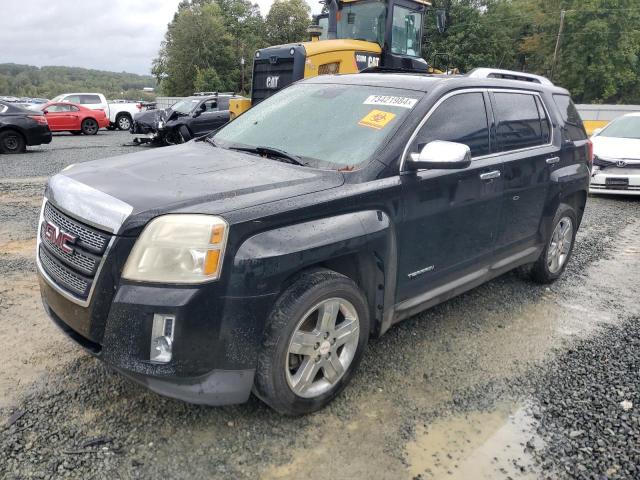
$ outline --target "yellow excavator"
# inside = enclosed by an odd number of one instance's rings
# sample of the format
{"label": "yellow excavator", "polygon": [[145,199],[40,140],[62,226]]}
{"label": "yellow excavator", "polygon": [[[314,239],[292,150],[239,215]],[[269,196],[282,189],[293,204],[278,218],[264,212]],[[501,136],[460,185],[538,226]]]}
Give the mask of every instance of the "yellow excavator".
{"label": "yellow excavator", "polygon": [[[230,102],[231,119],[235,118],[249,108],[297,80],[325,74],[357,73],[367,68],[380,67],[391,69],[422,71],[426,73],[444,73],[430,67],[421,56],[421,45],[423,18],[427,8],[431,6],[430,0],[327,0],[325,4],[329,12],[316,17],[316,24],[309,29],[312,41],[271,47],[257,50],[254,57],[251,98],[233,97]],[[438,17],[439,29],[444,17]]]}

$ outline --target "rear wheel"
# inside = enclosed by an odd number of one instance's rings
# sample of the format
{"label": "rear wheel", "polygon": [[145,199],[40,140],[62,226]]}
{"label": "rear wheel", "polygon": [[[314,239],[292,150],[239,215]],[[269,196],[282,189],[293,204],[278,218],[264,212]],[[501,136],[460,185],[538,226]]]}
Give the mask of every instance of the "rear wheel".
{"label": "rear wheel", "polygon": [[128,131],[131,127],[132,120],[130,116],[127,114],[122,114],[117,117],[116,122],[117,128],[124,131]]}
{"label": "rear wheel", "polygon": [[26,142],[22,134],[17,131],[13,130],[5,130],[0,133],[0,153],[8,154],[23,153],[26,149]]}
{"label": "rear wheel", "polygon": [[547,241],[547,244],[540,257],[532,266],[530,272],[531,278],[536,282],[545,284],[554,282],[561,276],[565,269],[571,256],[573,250],[577,228],[577,216],[574,209],[570,206],[566,204],[560,204],[557,211],[550,229],[551,233]]}
{"label": "rear wheel", "polygon": [[99,127],[97,121],[93,119],[89,118],[88,118],[83,121],[81,126],[82,132],[83,134],[88,135],[96,135],[99,129]]}
{"label": "rear wheel", "polygon": [[364,295],[352,280],[335,272],[327,270],[318,270],[304,274],[279,297],[269,317],[262,348],[259,357],[254,388],[254,393],[278,412],[289,415],[306,414],[323,408],[346,387],[359,363],[369,336],[369,317],[367,304]]}

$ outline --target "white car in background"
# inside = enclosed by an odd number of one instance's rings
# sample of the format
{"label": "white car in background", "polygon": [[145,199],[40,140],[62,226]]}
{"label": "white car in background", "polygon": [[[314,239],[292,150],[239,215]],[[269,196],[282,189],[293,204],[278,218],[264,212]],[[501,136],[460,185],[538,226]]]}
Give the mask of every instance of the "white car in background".
{"label": "white car in background", "polygon": [[122,130],[129,130],[132,124],[134,115],[142,111],[143,107],[139,102],[119,103],[109,103],[104,95],[99,93],[68,93],[59,95],[50,101],[55,102],[66,102],[78,104],[90,109],[95,110],[99,109],[104,111],[109,119],[112,127]]}
{"label": "white car in background", "polygon": [[599,193],[629,195],[640,195],[640,112],[625,115],[617,118],[602,129],[596,129],[591,139],[593,146],[594,158],[592,175],[590,187],[590,193]]}

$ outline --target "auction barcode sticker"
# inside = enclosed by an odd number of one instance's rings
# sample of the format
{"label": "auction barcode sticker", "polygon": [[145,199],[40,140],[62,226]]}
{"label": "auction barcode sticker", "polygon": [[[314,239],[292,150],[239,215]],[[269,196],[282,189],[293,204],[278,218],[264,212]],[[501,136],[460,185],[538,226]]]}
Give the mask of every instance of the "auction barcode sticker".
{"label": "auction barcode sticker", "polygon": [[365,100],[363,104],[368,105],[393,106],[411,109],[417,103],[417,99],[406,97],[395,96],[375,95],[371,95]]}

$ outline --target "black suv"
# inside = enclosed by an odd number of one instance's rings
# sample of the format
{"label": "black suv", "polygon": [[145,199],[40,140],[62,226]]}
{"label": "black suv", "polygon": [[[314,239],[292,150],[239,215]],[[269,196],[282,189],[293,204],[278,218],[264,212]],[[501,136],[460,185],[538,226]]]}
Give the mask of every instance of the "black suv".
{"label": "black suv", "polygon": [[170,145],[183,143],[193,138],[212,132],[227,123],[230,118],[229,103],[233,93],[214,93],[199,94],[181,99],[170,107],[166,109],[150,110],[136,114],[130,129],[131,134],[138,134],[151,135],[153,141]]}
{"label": "black suv", "polygon": [[246,401],[252,391],[277,411],[294,415],[318,410],[338,394],[352,378],[370,336],[381,336],[395,323],[517,267],[527,270],[536,282],[556,281],[567,265],[585,206],[590,175],[590,146],[584,131],[570,133],[563,119],[572,105],[567,91],[537,77],[505,80],[490,72],[448,77],[380,72],[338,76],[325,75],[299,82],[260,103],[213,135],[178,146],[76,165],[50,179],[42,207],[37,260],[45,309],[57,325],[96,357],[156,392],[190,402],[217,405]]}

